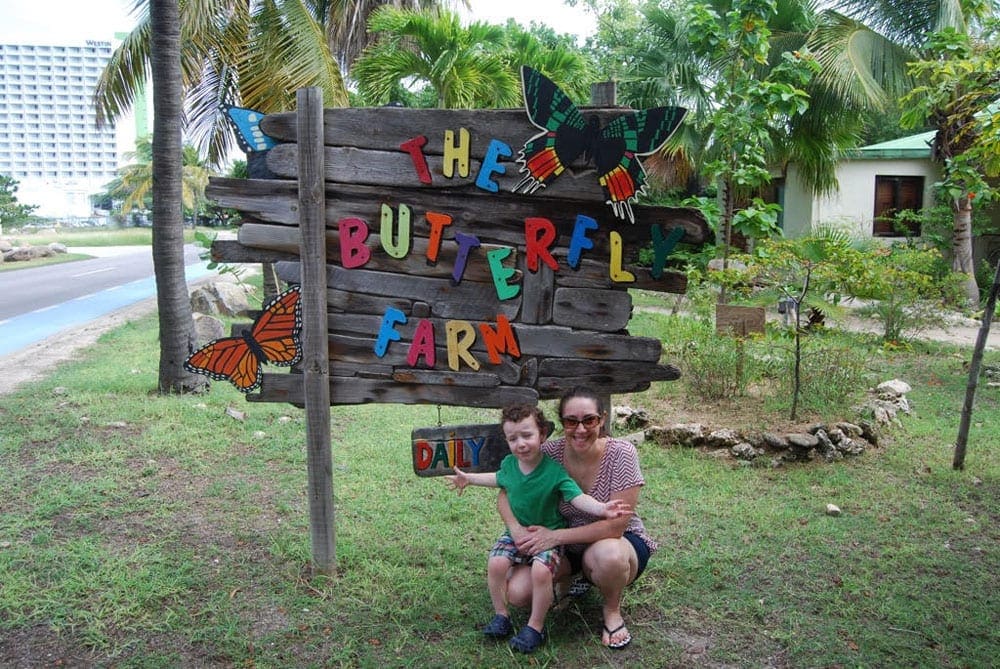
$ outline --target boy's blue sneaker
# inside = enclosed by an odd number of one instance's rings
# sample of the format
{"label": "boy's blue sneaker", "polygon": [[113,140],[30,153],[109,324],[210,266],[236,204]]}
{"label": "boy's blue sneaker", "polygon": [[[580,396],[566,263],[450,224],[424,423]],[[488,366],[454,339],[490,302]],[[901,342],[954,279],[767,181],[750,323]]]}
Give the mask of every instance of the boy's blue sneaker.
{"label": "boy's blue sneaker", "polygon": [[526,624],[515,636],[510,639],[509,644],[512,649],[525,653],[533,653],[545,639],[545,631],[540,632]]}
{"label": "boy's blue sneaker", "polygon": [[484,636],[495,638],[505,638],[513,632],[513,627],[509,617],[497,613],[492,620],[481,630]]}

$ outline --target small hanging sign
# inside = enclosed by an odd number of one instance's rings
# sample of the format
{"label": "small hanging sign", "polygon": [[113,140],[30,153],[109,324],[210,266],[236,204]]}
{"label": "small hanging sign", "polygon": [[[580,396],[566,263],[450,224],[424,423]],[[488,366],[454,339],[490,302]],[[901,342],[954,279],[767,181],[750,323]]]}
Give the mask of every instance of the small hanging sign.
{"label": "small hanging sign", "polygon": [[[414,429],[411,434],[413,469],[418,476],[438,476],[452,474],[455,466],[470,472],[490,472],[497,471],[502,460],[510,451],[500,425],[495,423],[422,428]],[[550,435],[555,425],[549,420],[547,427]]]}

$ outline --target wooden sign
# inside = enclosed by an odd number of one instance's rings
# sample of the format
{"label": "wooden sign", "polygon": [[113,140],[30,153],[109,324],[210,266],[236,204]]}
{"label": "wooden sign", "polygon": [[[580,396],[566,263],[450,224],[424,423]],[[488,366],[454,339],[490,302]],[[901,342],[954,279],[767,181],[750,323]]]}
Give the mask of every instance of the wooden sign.
{"label": "wooden sign", "polygon": [[716,308],[716,326],[717,334],[744,337],[754,333],[765,333],[765,308],[758,307],[726,305],[718,304]]}
{"label": "wooden sign", "polygon": [[[418,428],[411,432],[412,455],[414,472],[419,476],[436,476],[453,474],[455,465],[467,472],[490,472],[497,471],[503,458],[511,452],[499,423]],[[551,434],[555,426],[553,422],[547,421],[547,434]]]}
{"label": "wooden sign", "polygon": [[[645,390],[651,382],[679,378],[677,367],[662,363],[659,339],[630,336],[627,329],[632,307],[629,287],[682,294],[687,278],[666,264],[678,242],[699,247],[712,237],[703,216],[693,209],[632,205],[633,224],[622,221],[606,203],[593,169],[580,162],[532,195],[511,193],[520,178],[513,153],[538,132],[522,110],[479,111],[379,108],[323,110],[323,134],[325,139],[326,309],[328,330],[330,405],[380,402],[495,407],[556,397],[568,388],[584,382],[609,394]],[[291,113],[264,116],[259,128],[277,143],[266,155],[274,179],[212,179],[207,193],[219,205],[239,210],[243,219],[235,242],[215,242],[212,255],[218,262],[274,262],[279,278],[296,284],[301,281],[296,115]],[[305,394],[299,374],[265,374],[259,393],[247,399],[304,404]],[[627,112],[620,109],[584,110],[604,125]],[[652,250],[652,266],[639,266],[639,251]]]}

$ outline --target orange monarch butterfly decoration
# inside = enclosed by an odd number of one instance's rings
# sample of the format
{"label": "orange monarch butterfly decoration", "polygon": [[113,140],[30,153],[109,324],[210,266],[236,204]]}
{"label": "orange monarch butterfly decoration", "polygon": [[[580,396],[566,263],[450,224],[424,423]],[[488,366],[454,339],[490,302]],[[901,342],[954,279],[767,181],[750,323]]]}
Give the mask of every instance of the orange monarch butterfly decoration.
{"label": "orange monarch butterfly decoration", "polygon": [[220,338],[212,341],[189,356],[183,365],[188,371],[206,375],[216,380],[227,380],[243,393],[250,393],[261,385],[263,374],[261,365],[267,363],[279,366],[292,366],[300,361],[302,353],[299,337],[302,325],[300,294],[300,287],[296,284],[276,297],[267,304],[249,330],[245,330],[241,336]]}

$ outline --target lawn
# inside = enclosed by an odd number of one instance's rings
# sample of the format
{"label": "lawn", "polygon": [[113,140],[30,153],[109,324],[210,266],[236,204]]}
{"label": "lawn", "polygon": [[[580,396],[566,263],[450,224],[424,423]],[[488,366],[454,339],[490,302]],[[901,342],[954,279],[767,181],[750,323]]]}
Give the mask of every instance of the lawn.
{"label": "lawn", "polygon": [[[439,479],[418,479],[411,468],[410,433],[413,428],[496,420],[496,412],[451,407],[371,405],[331,409],[338,571],[330,578],[311,573],[303,412],[291,406],[249,403],[221,382],[203,396],[156,396],[156,324],[152,317],[112,331],[78,360],[0,403],[0,666],[231,667],[481,667],[519,666],[610,667],[985,667],[995,664],[1000,645],[996,592],[1000,583],[1000,465],[1000,399],[996,388],[981,387],[964,471],[951,470],[951,454],[967,377],[968,351],[925,345],[885,353],[869,338],[852,339],[879,379],[900,378],[910,383],[912,412],[884,434],[878,447],[847,461],[747,467],[717,453],[644,444],[639,447],[646,483],[639,511],[661,547],[624,603],[634,642],[624,651],[608,651],[599,645],[600,600],[592,593],[549,616],[550,639],[533,657],[513,656],[503,644],[485,643],[476,628],[491,616],[485,584],[485,554],[500,528],[492,490],[473,490],[459,498]],[[648,410],[654,423],[681,422],[692,415],[730,427],[784,420],[766,399],[752,396],[710,403],[692,397],[681,380],[615,400]],[[635,333],[660,332],[668,357],[683,350],[690,324],[681,318],[639,312],[633,320]],[[828,502],[844,510],[838,518],[824,514]]]}

